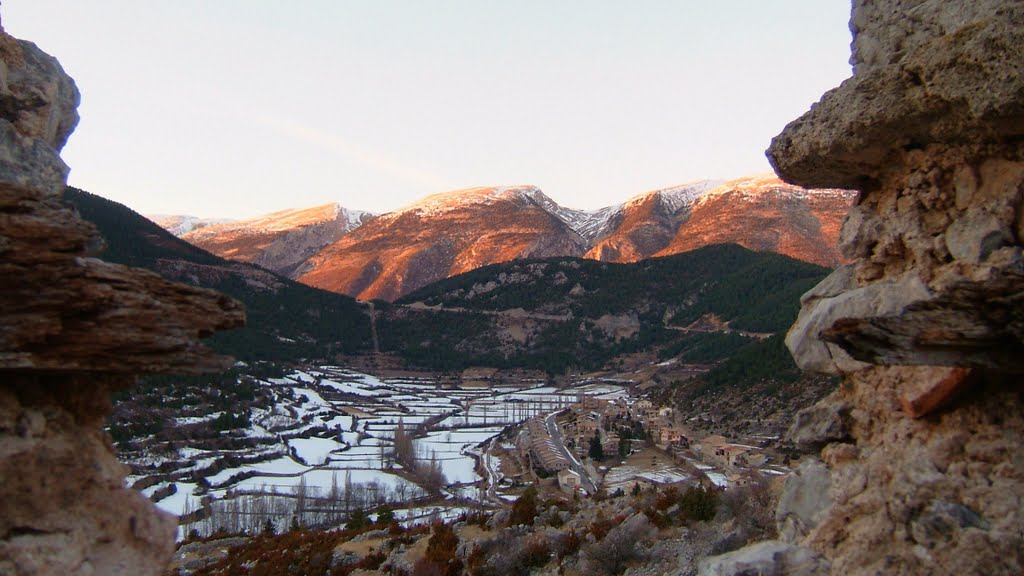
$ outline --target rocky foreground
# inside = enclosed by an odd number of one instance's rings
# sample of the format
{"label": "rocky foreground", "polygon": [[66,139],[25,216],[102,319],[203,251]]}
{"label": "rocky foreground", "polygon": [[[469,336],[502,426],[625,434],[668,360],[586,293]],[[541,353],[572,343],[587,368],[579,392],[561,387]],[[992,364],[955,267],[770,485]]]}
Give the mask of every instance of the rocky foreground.
{"label": "rocky foreground", "polygon": [[791,550],[813,551],[829,561],[836,574],[1016,574],[1024,570],[1024,465],[1024,408],[1019,381],[1024,336],[1023,309],[1024,171],[1024,81],[1019,73],[1024,56],[1024,3],[988,1],[931,3],[857,0],[852,15],[854,75],[790,125],[773,142],[767,153],[783,179],[805,186],[857,187],[862,192],[840,233],[840,250],[854,262],[841,268],[803,298],[803,309],[786,342],[803,369],[843,375],[839,389],[799,418],[794,434],[807,446],[818,449],[827,483],[817,473],[790,480],[807,491],[822,490],[822,506],[782,535]]}
{"label": "rocky foreground", "polygon": [[14,39],[0,30],[0,277],[0,502],[0,574],[25,575],[159,574],[173,550],[176,520],[159,512],[140,494],[124,486],[125,467],[118,462],[102,425],[110,409],[110,393],[133,384],[133,373],[163,371],[200,372],[224,369],[228,359],[216,356],[199,344],[199,337],[244,323],[244,312],[238,303],[215,292],[167,282],[154,273],[111,264],[87,257],[101,244],[94,227],[60,204],[68,170],[58,154],[77,122],[78,90],[56,61],[29,42]]}
{"label": "rocky foreground", "polygon": [[[862,194],[843,226],[839,247],[851,262],[804,297],[804,312],[787,339],[796,360],[805,369],[842,375],[840,389],[798,417],[792,437],[817,454],[788,479],[777,510],[779,537],[701,561],[702,574],[1018,574],[1024,571],[1024,401],[1020,393],[1024,216],[1024,78],[1024,4],[1016,1],[931,2],[855,0],[852,18],[854,75],[776,138],[768,153],[781,177],[806,187],[858,188]],[[56,62],[32,44],[0,35],[0,268],[0,286],[0,502],[0,574],[160,574],[173,547],[173,520],[123,486],[123,472],[100,428],[111,389],[129,385],[131,372],[173,369],[197,371],[223,365],[197,345],[198,336],[242,322],[237,304],[212,292],[167,283],[156,276],[86,258],[95,241],[89,228],[56,202],[68,171],[57,154],[76,123],[77,90]],[[470,549],[471,518],[461,526],[436,525],[429,537],[397,534],[390,541],[423,554],[402,560],[396,546],[358,567],[422,574],[554,572],[561,566],[582,573],[691,573],[690,546],[699,545],[705,496],[641,494],[580,511],[573,502],[513,506],[507,520],[482,521],[495,537],[484,536]],[[235,573],[356,571],[335,547],[356,534],[299,531],[275,538],[273,564],[247,554],[264,539],[226,553]],[[659,564],[659,549],[671,558]]]}

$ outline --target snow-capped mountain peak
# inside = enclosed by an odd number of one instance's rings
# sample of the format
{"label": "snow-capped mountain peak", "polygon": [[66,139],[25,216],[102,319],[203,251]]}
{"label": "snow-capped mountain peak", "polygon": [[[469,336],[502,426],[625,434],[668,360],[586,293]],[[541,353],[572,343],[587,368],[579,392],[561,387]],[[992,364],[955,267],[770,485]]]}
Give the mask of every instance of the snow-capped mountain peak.
{"label": "snow-capped mountain peak", "polygon": [[444,192],[431,195],[391,213],[385,215],[385,217],[395,217],[405,214],[414,213],[422,217],[436,216],[449,212],[476,206],[488,206],[500,201],[513,201],[521,199],[533,199],[539,203],[544,201],[553,202],[535,186],[529,185],[512,186],[477,187]]}

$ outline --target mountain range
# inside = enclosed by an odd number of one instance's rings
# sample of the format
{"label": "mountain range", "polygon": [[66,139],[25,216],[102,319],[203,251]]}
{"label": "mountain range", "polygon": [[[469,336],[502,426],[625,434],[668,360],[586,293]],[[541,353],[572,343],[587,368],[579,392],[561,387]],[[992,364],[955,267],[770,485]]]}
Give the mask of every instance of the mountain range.
{"label": "mountain range", "polygon": [[[194,227],[180,235],[182,239],[224,258],[254,263],[309,285],[367,300],[394,300],[434,282],[491,264],[529,258],[567,256],[621,263],[680,253],[713,244],[734,243],[756,251],[774,252],[830,268],[842,263],[836,247],[840,225],[857,193],[835,189],[811,190],[789,185],[768,174],[726,181],[700,181],[640,194],[620,204],[591,211],[564,208],[535,186],[481,187],[432,195],[401,209],[378,216],[333,204],[279,212],[250,220],[205,224],[184,219]],[[172,232],[184,227],[164,224]]]}
{"label": "mountain range", "polygon": [[452,372],[471,367],[540,371],[553,376],[581,370],[646,370],[647,377],[670,383],[710,368],[706,375],[674,390],[690,399],[705,390],[732,390],[737,396],[738,414],[753,414],[779,386],[786,386],[800,376],[782,343],[781,332],[793,322],[799,307],[799,296],[826,276],[828,269],[770,252],[754,252],[733,244],[712,245],[684,253],[629,263],[613,263],[575,257],[525,259],[489,265],[425,286],[395,302],[358,302],[352,297],[307,286],[253,264],[229,261],[185,242],[125,206],[71,187],[64,193],[64,203],[96,226],[105,241],[96,244],[96,255],[110,261],[149,269],[166,278],[221,291],[243,302],[248,318],[246,327],[218,334],[206,341],[214,349],[248,362],[267,360],[291,362],[315,359],[347,365]]}

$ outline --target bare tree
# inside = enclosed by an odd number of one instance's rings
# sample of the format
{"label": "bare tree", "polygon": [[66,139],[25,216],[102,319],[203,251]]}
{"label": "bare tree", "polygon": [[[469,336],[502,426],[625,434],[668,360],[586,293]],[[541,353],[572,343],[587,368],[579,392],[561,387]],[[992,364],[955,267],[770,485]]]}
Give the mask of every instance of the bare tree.
{"label": "bare tree", "polygon": [[351,470],[346,470],[344,488],[344,511],[346,515],[352,510],[352,485]]}
{"label": "bare tree", "polygon": [[307,494],[307,486],[304,476],[300,476],[299,484],[294,487],[295,499],[294,515],[299,519],[300,524],[304,522],[304,517],[306,512],[307,504],[306,500]]}

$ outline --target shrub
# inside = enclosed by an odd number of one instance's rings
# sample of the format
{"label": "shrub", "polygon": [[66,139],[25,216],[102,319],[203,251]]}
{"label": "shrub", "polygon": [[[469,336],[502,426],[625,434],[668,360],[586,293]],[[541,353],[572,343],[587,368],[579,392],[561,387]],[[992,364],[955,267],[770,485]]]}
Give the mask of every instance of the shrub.
{"label": "shrub", "polygon": [[715,517],[719,501],[719,491],[715,489],[707,489],[702,486],[689,487],[686,492],[679,498],[680,513],[684,521],[709,521]]}
{"label": "shrub", "polygon": [[358,568],[368,570],[377,570],[387,558],[387,554],[379,550],[371,552],[354,565],[353,568]]}
{"label": "shrub", "polygon": [[393,509],[389,505],[385,505],[379,508],[376,523],[377,525],[389,527],[395,520]]}
{"label": "shrub", "polygon": [[659,493],[654,506],[658,511],[665,511],[679,501],[680,495],[678,490],[675,486],[671,486]]}
{"label": "shrub", "polygon": [[551,557],[551,552],[547,542],[543,536],[535,536],[527,540],[522,548],[522,564],[527,568],[534,568],[543,566],[548,563]]}
{"label": "shrub", "polygon": [[612,528],[602,540],[589,545],[580,552],[579,573],[591,576],[613,576],[623,573],[629,564],[643,560],[647,556],[641,545],[651,542],[658,533],[643,514],[639,514]]}
{"label": "shrub", "polygon": [[362,509],[357,507],[352,510],[348,515],[346,523],[346,529],[351,530],[360,530],[369,526],[369,521]]}
{"label": "shrub", "polygon": [[548,564],[552,557],[552,549],[551,544],[544,535],[534,534],[521,537],[514,536],[512,532],[506,531],[494,538],[477,544],[467,558],[468,573],[472,576],[521,576],[529,573],[534,569]]}
{"label": "shrub", "polygon": [[[437,568],[437,574],[444,576],[458,576],[462,569],[462,563],[456,556],[459,540],[451,525],[438,522],[433,525],[433,533],[428,541],[426,553],[423,559]],[[423,562],[417,562],[413,572],[413,576],[427,576],[435,573],[426,566],[420,566]]]}
{"label": "shrub", "polygon": [[776,532],[775,517],[776,500],[769,485],[763,478],[758,477],[753,479],[749,485],[735,488],[726,492],[721,496],[717,516],[726,519],[732,518],[748,540],[760,540],[773,538]]}
{"label": "shrub", "polygon": [[530,485],[523,493],[513,504],[510,516],[510,525],[516,525],[521,524],[531,526],[537,515],[537,487]]}
{"label": "shrub", "polygon": [[590,527],[590,532],[594,537],[598,541],[602,540],[609,532],[614,525],[612,521],[602,517],[600,517],[592,523]]}
{"label": "shrub", "polygon": [[349,535],[342,533],[299,529],[274,536],[266,535],[251,539],[247,543],[229,549],[226,557],[194,572],[195,576],[207,576],[233,574],[245,574],[251,576],[274,576],[280,574],[315,574],[329,576],[343,576],[352,571],[352,566],[336,566],[333,562],[333,549]]}
{"label": "shrub", "polygon": [[556,555],[559,561],[565,558],[576,554],[579,550],[583,541],[575,530],[571,530],[563,534],[557,540],[557,546]]}

